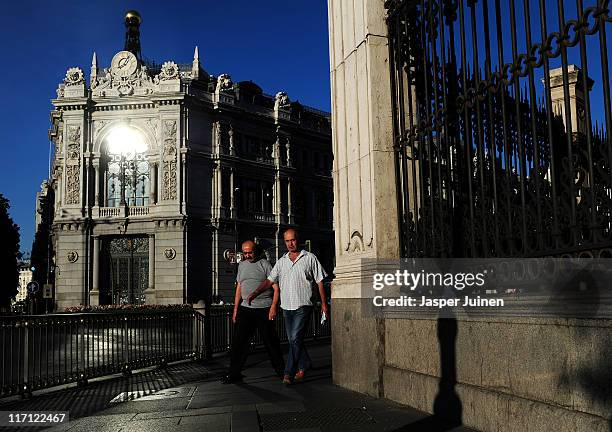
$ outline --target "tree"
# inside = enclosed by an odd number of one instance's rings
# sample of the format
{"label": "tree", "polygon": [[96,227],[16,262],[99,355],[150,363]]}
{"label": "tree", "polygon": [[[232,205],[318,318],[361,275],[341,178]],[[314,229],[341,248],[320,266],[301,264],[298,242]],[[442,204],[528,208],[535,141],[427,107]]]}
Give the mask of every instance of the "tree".
{"label": "tree", "polygon": [[0,247],[0,273],[3,279],[0,285],[0,309],[9,308],[11,298],[15,297],[17,293],[18,280],[19,274],[18,263],[20,256],[20,239],[19,228],[13,221],[9,214],[10,205],[9,200],[0,193],[0,238],[2,238],[2,247]]}

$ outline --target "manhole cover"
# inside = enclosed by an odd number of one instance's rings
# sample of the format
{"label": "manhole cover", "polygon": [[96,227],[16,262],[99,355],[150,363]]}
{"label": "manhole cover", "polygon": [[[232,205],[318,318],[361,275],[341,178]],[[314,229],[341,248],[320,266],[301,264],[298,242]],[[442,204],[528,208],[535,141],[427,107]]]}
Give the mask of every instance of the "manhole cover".
{"label": "manhole cover", "polygon": [[375,423],[374,419],[363,410],[358,408],[327,408],[305,412],[297,412],[266,414],[261,414],[260,418],[263,430],[267,431],[304,428],[314,428],[323,426],[338,425],[365,425]]}

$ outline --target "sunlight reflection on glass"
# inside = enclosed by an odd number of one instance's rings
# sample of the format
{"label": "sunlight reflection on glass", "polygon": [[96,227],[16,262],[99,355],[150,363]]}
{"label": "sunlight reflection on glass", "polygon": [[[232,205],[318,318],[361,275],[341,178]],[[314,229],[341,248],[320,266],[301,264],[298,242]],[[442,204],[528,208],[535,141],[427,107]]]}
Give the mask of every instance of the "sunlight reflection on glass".
{"label": "sunlight reflection on glass", "polygon": [[136,129],[125,126],[120,126],[113,129],[110,133],[107,139],[108,141],[108,149],[110,154],[122,154],[127,159],[132,161],[137,153],[142,153],[147,150],[147,146],[143,139],[142,135]]}

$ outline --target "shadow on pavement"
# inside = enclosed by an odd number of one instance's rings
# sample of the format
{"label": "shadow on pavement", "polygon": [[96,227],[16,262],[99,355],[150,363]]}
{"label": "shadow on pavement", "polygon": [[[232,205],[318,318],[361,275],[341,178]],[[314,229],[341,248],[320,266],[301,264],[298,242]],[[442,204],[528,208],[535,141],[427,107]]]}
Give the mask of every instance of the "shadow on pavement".
{"label": "shadow on pavement", "polygon": [[94,415],[98,412],[110,406],[110,401],[117,396],[125,392],[134,394],[134,400],[157,391],[178,386],[195,381],[200,381],[208,377],[210,373],[202,364],[194,363],[182,363],[170,366],[165,369],[156,369],[134,374],[128,377],[116,377],[91,383],[83,387],[74,387],[36,394],[30,399],[26,399],[0,402],[0,410],[42,411],[69,411],[71,419]]}

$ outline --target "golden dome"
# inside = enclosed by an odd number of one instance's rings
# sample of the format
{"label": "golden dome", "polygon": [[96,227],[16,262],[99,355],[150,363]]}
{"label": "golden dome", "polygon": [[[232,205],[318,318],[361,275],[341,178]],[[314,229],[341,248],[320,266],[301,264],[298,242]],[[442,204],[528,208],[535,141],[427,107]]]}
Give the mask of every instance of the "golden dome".
{"label": "golden dome", "polygon": [[125,18],[126,22],[129,20],[137,20],[138,24],[142,23],[142,19],[140,13],[134,10],[130,10],[126,12]]}

